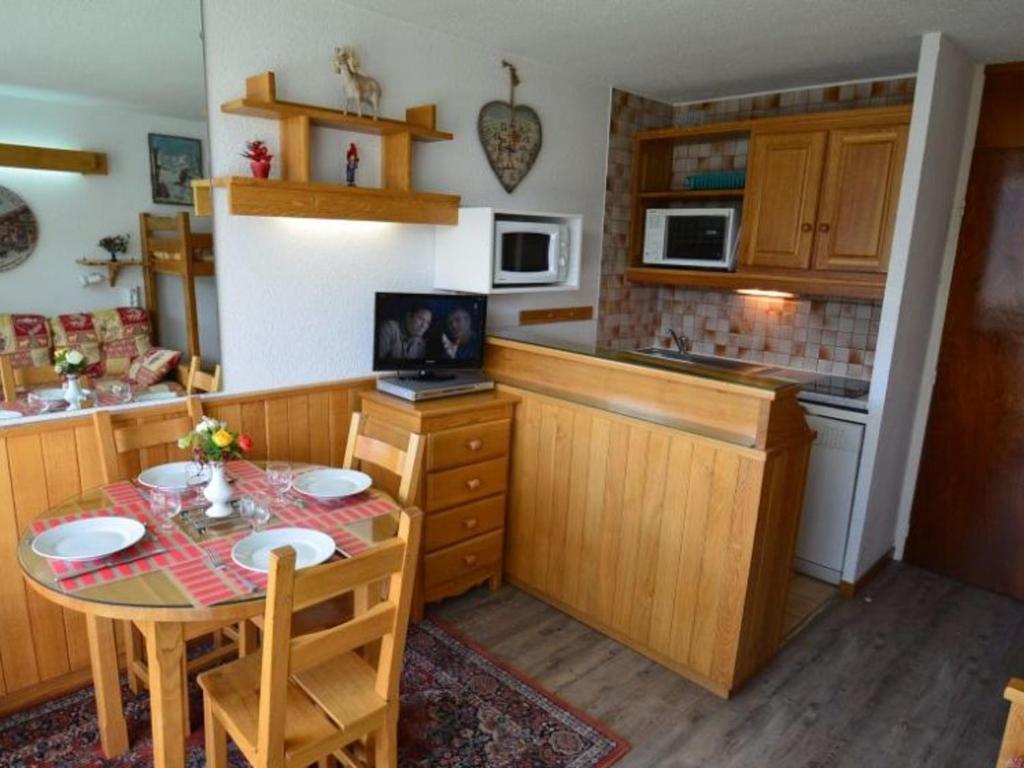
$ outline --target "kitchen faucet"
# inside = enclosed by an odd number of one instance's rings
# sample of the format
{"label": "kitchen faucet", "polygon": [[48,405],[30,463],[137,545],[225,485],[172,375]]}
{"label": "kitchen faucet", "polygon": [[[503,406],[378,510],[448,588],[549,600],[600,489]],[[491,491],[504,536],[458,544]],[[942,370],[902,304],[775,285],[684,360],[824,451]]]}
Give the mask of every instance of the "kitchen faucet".
{"label": "kitchen faucet", "polygon": [[667,328],[668,332],[675,344],[680,354],[685,356],[691,350],[691,340],[685,335],[679,335],[671,328]]}

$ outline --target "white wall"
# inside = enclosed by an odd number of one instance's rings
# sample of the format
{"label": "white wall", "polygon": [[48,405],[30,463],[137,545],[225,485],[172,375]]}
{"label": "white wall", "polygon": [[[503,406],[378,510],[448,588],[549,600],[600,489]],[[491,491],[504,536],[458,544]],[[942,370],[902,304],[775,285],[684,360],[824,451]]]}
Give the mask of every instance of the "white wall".
{"label": "white wall", "polygon": [[940,292],[940,277],[952,215],[975,78],[975,64],[950,40],[935,32],[923,36],[904,173],[896,222],[870,395],[869,412],[843,579],[853,583],[893,547],[896,523],[908,465],[909,446],[924,372],[931,328]]}
{"label": "white wall", "polygon": [[[219,104],[242,95],[246,77],[268,69],[275,71],[280,99],[340,106],[341,88],[330,64],[334,46],[358,45],[366,72],[383,83],[382,114],[401,118],[406,107],[436,102],[439,128],[455,133],[453,142],[414,146],[414,185],[421,190],[461,194],[463,205],[498,205],[523,209],[576,212],[585,215],[583,288],[575,292],[491,299],[490,326],[513,324],[519,307],[596,304],[608,129],[609,88],[534,62],[515,58],[522,80],[516,98],[539,112],[544,130],[543,146],[533,170],[512,195],[505,194],[488,166],[475,132],[478,110],[488,100],[508,98],[508,76],[501,66],[502,52],[350,7],[337,0],[311,0],[298,4],[259,0],[221,0],[203,4],[213,174],[247,174],[245,162],[237,155],[247,139],[258,137],[277,147],[277,126],[274,122],[220,114]],[[395,224],[227,216],[224,192],[214,195],[223,359],[227,388],[237,390],[311,382],[369,373],[371,365],[373,294],[380,290],[432,291],[433,227]],[[321,180],[343,180],[343,156],[349,140],[355,140],[364,156],[357,181],[367,187],[376,183],[377,139],[324,130],[316,134],[314,176]],[[591,322],[557,327],[562,334],[593,339],[595,325]]]}
{"label": "white wall", "polygon": [[[18,193],[32,209],[39,223],[39,239],[35,250],[25,263],[0,275],[0,312],[36,312],[48,315],[128,305],[130,288],[143,285],[141,268],[124,269],[113,289],[104,284],[81,288],[79,274],[97,270],[76,265],[76,258],[108,258],[96,244],[102,236],[125,233],[132,234],[127,258],[140,257],[138,218],[140,211],[176,213],[187,208],[152,203],[147,135],[151,132],[192,137],[203,140],[205,157],[206,123],[131,111],[106,104],[17,97],[0,93],[0,142],[61,148],[98,150],[108,153],[108,175],[86,175],[0,167],[0,184]],[[215,289],[204,285],[200,311],[203,344],[215,355],[217,338]],[[169,305],[170,314],[162,325],[170,332],[164,343],[174,346],[173,312],[181,310]],[[209,228],[209,220],[197,220],[196,229]],[[168,298],[182,301],[171,287]]]}

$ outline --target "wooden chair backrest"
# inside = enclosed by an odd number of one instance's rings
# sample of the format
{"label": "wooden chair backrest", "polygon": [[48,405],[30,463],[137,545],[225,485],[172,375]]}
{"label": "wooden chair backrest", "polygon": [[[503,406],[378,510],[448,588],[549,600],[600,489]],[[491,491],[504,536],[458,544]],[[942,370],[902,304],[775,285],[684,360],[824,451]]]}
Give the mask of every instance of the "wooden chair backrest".
{"label": "wooden chair backrest", "polygon": [[366,418],[362,413],[357,412],[352,415],[343,466],[350,469],[356,469],[356,462],[366,462],[382,468],[398,477],[400,481],[396,499],[401,506],[406,507],[412,503],[418,486],[423,457],[423,436],[417,433],[411,433],[405,450],[365,434]]}
{"label": "wooden chair backrest", "polygon": [[[14,367],[10,354],[0,355],[0,385],[2,385],[3,399],[12,401],[16,399],[20,390],[46,385],[61,385],[61,377],[50,364],[26,367]],[[83,375],[80,379],[82,386],[88,388],[92,386],[90,378]]]}
{"label": "wooden chair backrest", "polygon": [[186,388],[186,393],[191,396],[195,391],[208,392],[218,392],[221,388],[221,365],[216,365],[212,373],[208,373],[201,370],[201,362],[199,356],[193,356],[188,366],[179,366],[178,373],[179,382]]}
{"label": "wooden chair backrest", "polygon": [[[402,511],[397,536],[361,555],[297,572],[295,568],[295,551],[289,546],[271,552],[264,628],[256,752],[260,756],[283,755],[288,681],[290,676],[379,640],[380,644],[375,683],[375,693],[387,701],[397,701],[422,525],[422,513],[416,507]],[[386,579],[390,580],[387,598],[346,622],[310,634],[291,637],[292,613],[362,588],[368,588]]]}
{"label": "wooden chair backrest", "polygon": [[1003,696],[1010,702],[1010,709],[997,765],[1000,768],[1005,768],[1012,758],[1024,755],[1024,680],[1015,678],[1010,680]]}
{"label": "wooden chair backrest", "polygon": [[192,429],[202,416],[202,404],[195,396],[186,399],[186,413],[174,418],[120,427],[113,427],[111,413],[105,410],[97,411],[93,416],[94,429],[101,461],[104,482],[109,483],[121,479],[122,473],[120,468],[119,455],[137,450],[170,444],[176,444],[177,440]]}

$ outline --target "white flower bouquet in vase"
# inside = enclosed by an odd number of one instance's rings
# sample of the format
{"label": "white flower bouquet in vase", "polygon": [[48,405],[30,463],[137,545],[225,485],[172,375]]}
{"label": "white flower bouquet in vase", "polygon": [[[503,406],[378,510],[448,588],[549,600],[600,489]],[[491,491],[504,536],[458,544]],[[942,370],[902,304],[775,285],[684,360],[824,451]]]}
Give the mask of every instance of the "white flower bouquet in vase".
{"label": "white flower bouquet in vase", "polygon": [[211,505],[206,511],[207,516],[215,518],[228,517],[232,512],[229,502],[233,493],[225,475],[224,465],[227,460],[239,458],[252,449],[253,442],[250,436],[228,430],[228,423],[204,416],[194,429],[179,439],[178,444],[179,448],[192,451],[193,461],[210,466],[210,479],[202,493]]}
{"label": "white flower bouquet in vase", "polygon": [[85,356],[80,350],[64,348],[56,351],[54,369],[56,373],[65,377],[65,386],[64,399],[68,404],[68,410],[79,410],[86,396],[81,387],[79,377],[89,367]]}

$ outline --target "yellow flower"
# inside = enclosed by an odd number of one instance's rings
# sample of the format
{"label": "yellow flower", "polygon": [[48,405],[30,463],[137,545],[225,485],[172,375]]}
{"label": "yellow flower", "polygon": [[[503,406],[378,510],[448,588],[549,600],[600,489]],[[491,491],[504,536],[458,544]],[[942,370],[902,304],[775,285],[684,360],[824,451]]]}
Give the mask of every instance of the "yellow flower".
{"label": "yellow flower", "polygon": [[234,438],[227,430],[222,429],[213,434],[212,439],[215,445],[222,448],[229,446],[232,442]]}

